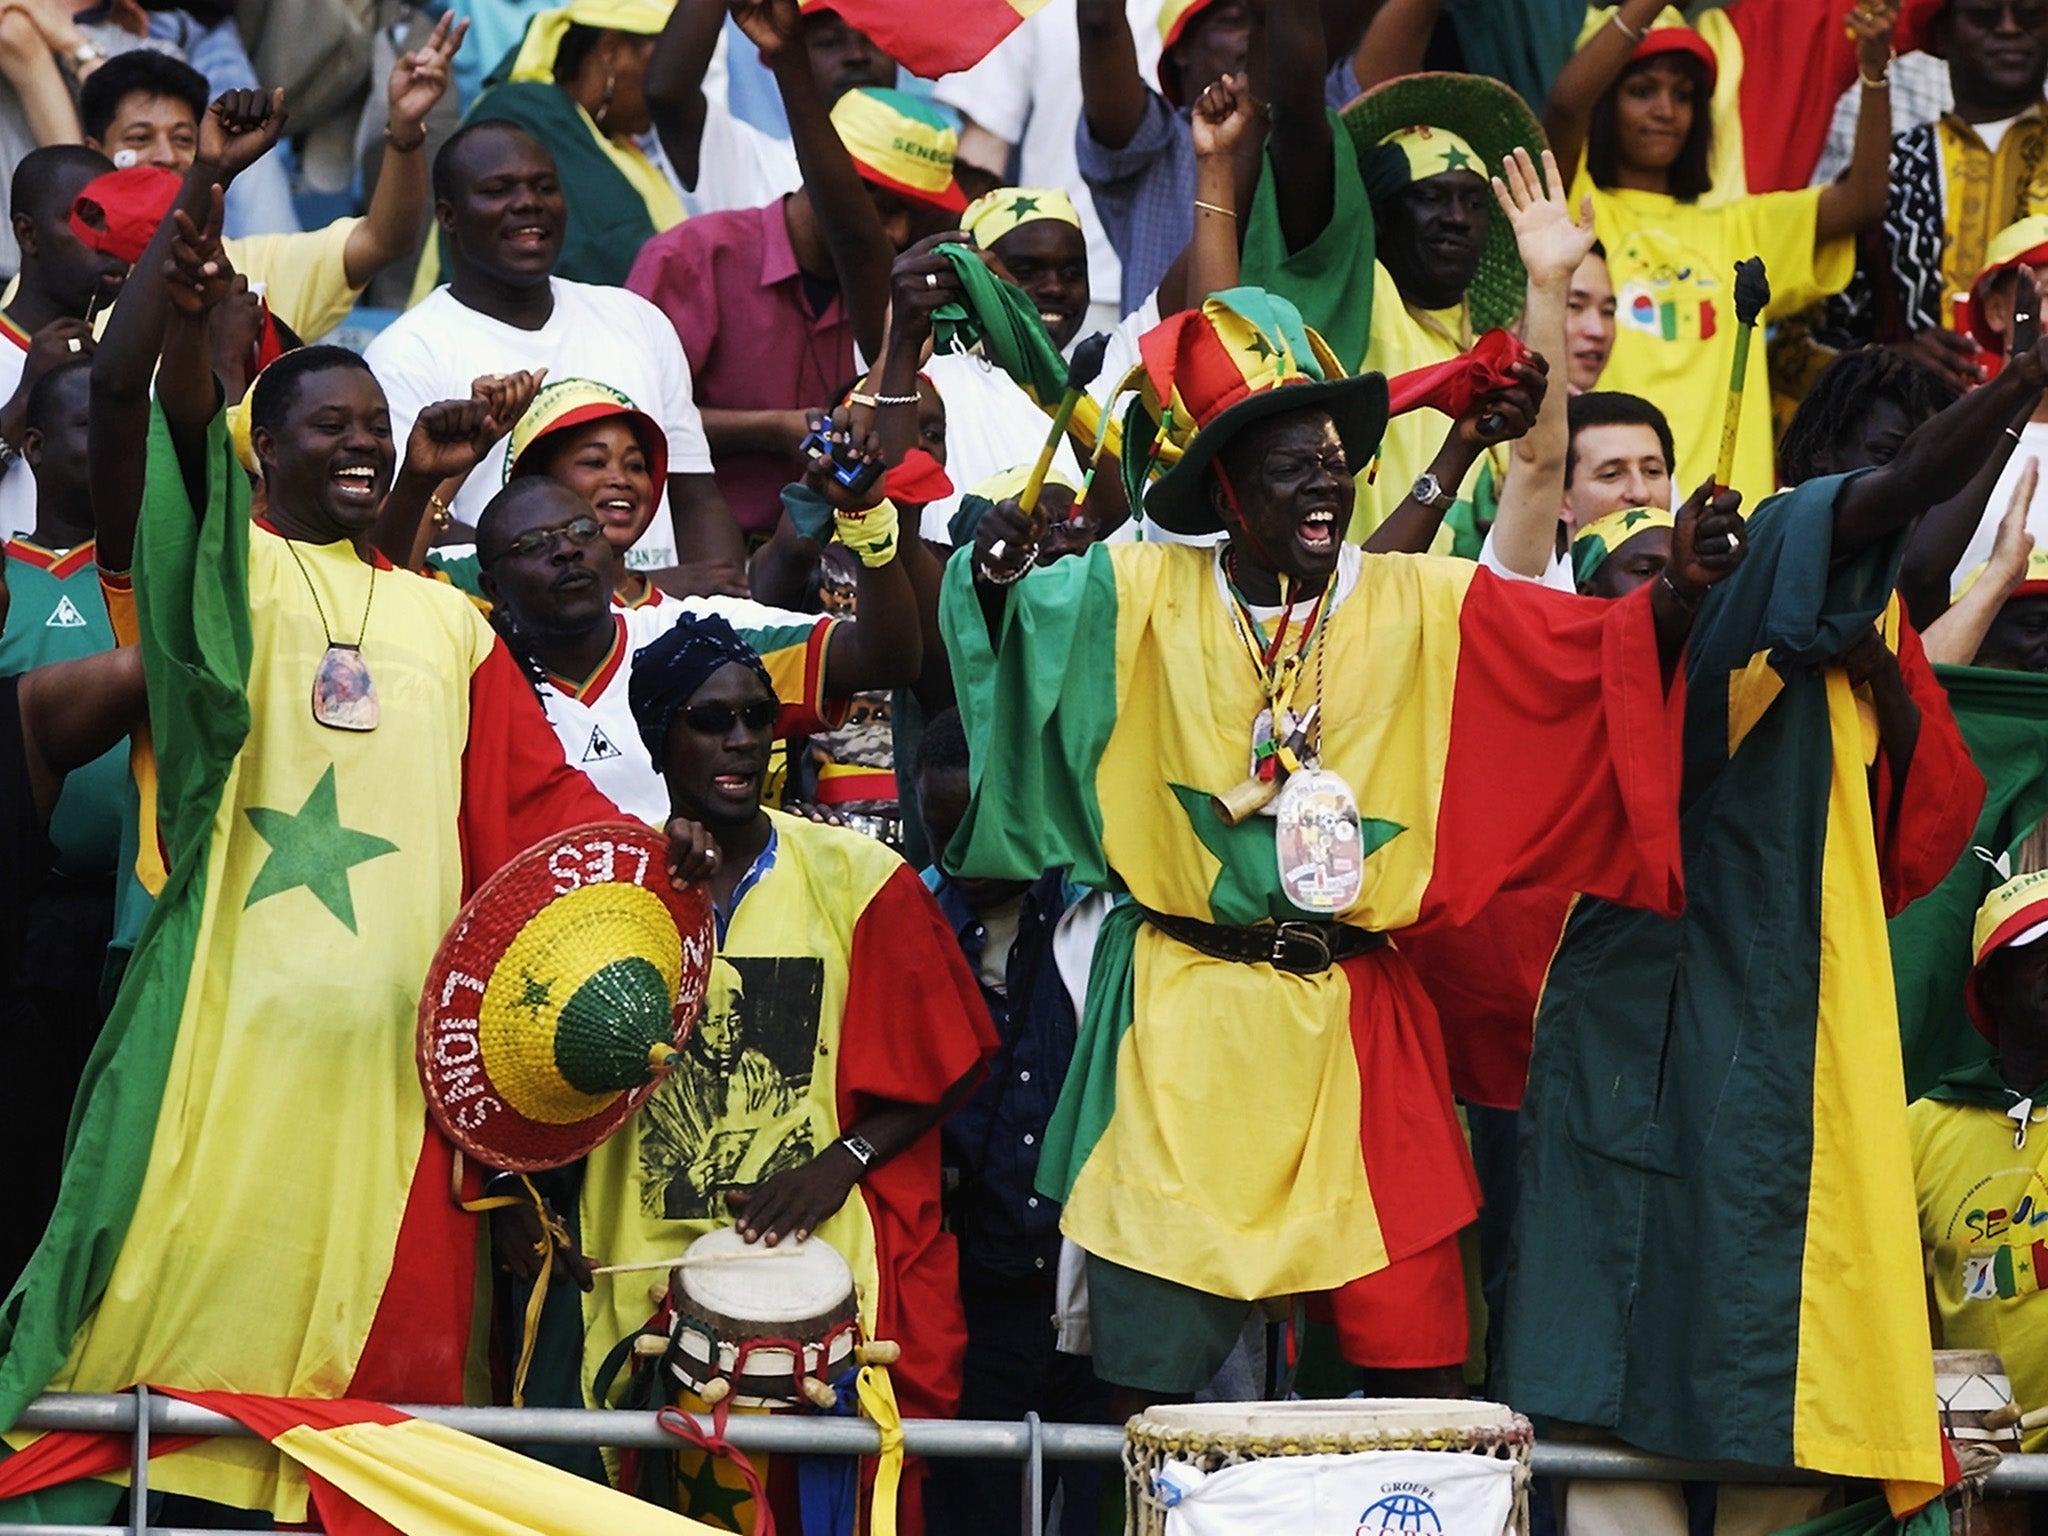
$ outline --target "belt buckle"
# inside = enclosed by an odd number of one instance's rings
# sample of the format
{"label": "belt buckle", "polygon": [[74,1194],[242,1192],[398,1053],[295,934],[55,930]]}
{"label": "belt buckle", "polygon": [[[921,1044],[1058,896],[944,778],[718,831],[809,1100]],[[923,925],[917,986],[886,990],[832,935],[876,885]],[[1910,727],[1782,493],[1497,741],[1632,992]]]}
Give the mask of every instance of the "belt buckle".
{"label": "belt buckle", "polygon": [[1328,969],[1333,962],[1331,945],[1319,923],[1289,921],[1275,925],[1269,962],[1275,969],[1298,975],[1314,975]]}

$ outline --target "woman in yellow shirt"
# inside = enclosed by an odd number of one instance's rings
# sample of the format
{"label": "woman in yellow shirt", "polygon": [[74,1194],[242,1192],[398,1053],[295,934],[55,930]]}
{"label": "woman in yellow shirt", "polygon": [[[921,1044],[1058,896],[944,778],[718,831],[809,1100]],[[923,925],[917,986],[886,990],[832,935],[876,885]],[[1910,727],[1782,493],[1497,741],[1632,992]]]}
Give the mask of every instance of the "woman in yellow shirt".
{"label": "woman in yellow shirt", "polygon": [[[1707,108],[1718,69],[1713,48],[1661,0],[1624,0],[1589,36],[1555,79],[1546,107],[1544,127],[1561,166],[1579,165],[1579,187],[1592,195],[1596,230],[1608,256],[1617,302],[1617,335],[1601,387],[1648,397],[1666,412],[1678,436],[1674,479],[1689,486],[1710,472],[1716,458],[1736,328],[1732,280],[1737,260],[1762,255],[1773,292],[1765,319],[1795,312],[1846,285],[1854,264],[1853,236],[1882,218],[1886,203],[1890,128],[1888,61],[1897,0],[1864,0],[1850,16],[1863,86],[1853,160],[1842,180],[1824,188],[1756,195],[1711,207],[1701,205],[1711,188],[1712,121]],[[1744,414],[1731,481],[1752,507],[1775,487],[1769,411],[1760,403]],[[1758,402],[1769,397],[1764,348],[1751,350],[1746,383]]]}

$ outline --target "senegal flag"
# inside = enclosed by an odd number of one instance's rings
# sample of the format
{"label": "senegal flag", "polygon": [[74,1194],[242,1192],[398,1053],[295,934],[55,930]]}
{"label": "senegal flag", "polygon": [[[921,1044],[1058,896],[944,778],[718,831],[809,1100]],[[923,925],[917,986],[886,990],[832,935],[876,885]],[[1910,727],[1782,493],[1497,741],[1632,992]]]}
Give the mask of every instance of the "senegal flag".
{"label": "senegal flag", "polygon": [[1843,480],[1830,477],[1769,501],[1749,521],[1747,562],[1705,599],[1687,654],[1684,838],[1687,908],[1678,920],[1584,899],[1574,909],[1544,987],[1521,1126],[1521,1183],[1502,1390],[1523,1411],[1608,1428],[1653,1451],[1920,1484],[1904,1503],[1921,1503],[1943,1481],[1904,1094],[1884,931],[1888,888],[1900,897],[1931,886],[1959,853],[1983,790],[1918,656],[1917,643],[1888,623],[1922,717],[1905,784],[1879,759],[1874,717],[1836,658],[1887,614],[1899,541],[1833,562],[1834,500]]}
{"label": "senegal flag", "polygon": [[[290,1399],[226,1392],[158,1390],[234,1419],[270,1442],[304,1473],[321,1529],[329,1536],[389,1536],[394,1529],[408,1536],[562,1536],[601,1529],[611,1536],[694,1536],[714,1529],[441,1425],[369,1401]],[[16,1498],[70,1480],[126,1472],[133,1447],[129,1435],[57,1431],[0,1465],[0,1500]],[[151,1438],[151,1456],[167,1456],[205,1442],[203,1437],[160,1435]]]}
{"label": "senegal flag", "polygon": [[[1221,1296],[1254,1298],[1333,1288],[1436,1245],[1474,1218],[1478,1189],[1452,1106],[1434,1014],[1396,946],[1308,975],[1204,957],[1124,907],[1109,919],[1097,947],[1078,1045],[1039,1168],[1040,1189],[1064,1200],[1063,1229],[1088,1253]],[[1337,918],[1388,933],[1430,917],[1467,921],[1501,888],[1538,879],[1675,911],[1676,706],[1664,689],[1647,596],[1610,605],[1501,581],[1466,563],[1345,548],[1296,705],[1321,702],[1322,758],[1357,794],[1365,853],[1362,891]],[[971,747],[972,804],[947,858],[963,874],[1025,880],[1062,866],[1089,887],[1126,890],[1150,910],[1232,927],[1311,919],[1282,894],[1271,817],[1226,826],[1210,802],[1246,778],[1264,692],[1234,620],[1217,550],[1176,545],[1105,545],[1030,573],[1009,590],[992,635],[963,550],[946,571],[941,613]]]}
{"label": "senegal flag", "polygon": [[1992,862],[2024,838],[2048,811],[2048,676],[1983,668],[1942,666],[1935,668],[1972,757],[1987,782],[1983,809],[1965,852],[1939,886],[1892,920],[1890,936],[1908,1095],[1916,1099],[1934,1086],[1946,1072],[1989,1057],[1991,1047],[1969,1022],[1964,1005],[1964,985],[1971,968],[1973,923],[1982,900],[2004,878]]}
{"label": "senegal flag", "polygon": [[[170,874],[87,1070],[74,1108],[59,1203],[41,1245],[0,1311],[0,1423],[10,1424],[39,1390],[110,1392],[144,1381],[181,1389],[437,1403],[463,1399],[478,1226],[451,1199],[451,1149],[429,1126],[414,1060],[415,1010],[427,964],[467,891],[540,835],[617,813],[564,761],[530,688],[469,601],[450,587],[363,563],[348,544],[294,544],[248,519],[248,484],[217,418],[208,435],[209,496],[195,510],[160,413],[154,421],[134,573]],[[303,1520],[308,1490],[300,1467],[259,1442],[218,1440],[167,1456],[160,1487]],[[360,647],[381,701],[382,722],[369,732],[333,731],[314,722],[309,699],[332,627]],[[102,1518],[116,1490],[90,1482],[39,1497],[40,1518]]]}

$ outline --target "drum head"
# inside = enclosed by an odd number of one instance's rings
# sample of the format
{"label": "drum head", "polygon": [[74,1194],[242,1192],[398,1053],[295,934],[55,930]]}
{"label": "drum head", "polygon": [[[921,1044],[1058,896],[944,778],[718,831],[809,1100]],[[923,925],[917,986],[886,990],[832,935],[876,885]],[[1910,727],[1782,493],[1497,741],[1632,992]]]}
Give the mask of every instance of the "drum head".
{"label": "drum head", "polygon": [[1254,1438],[1357,1435],[1398,1438],[1405,1434],[1490,1432],[1504,1436],[1515,1430],[1520,1417],[1506,1405],[1458,1399],[1341,1399],[1275,1402],[1182,1404],[1162,1404],[1146,1409],[1131,1421],[1132,1431],[1157,1435],[1242,1435]]}
{"label": "drum head", "polygon": [[855,1294],[851,1266],[829,1243],[815,1237],[798,1244],[782,1243],[775,1249],[743,1242],[736,1228],[723,1228],[695,1240],[685,1252],[687,1262],[673,1272],[674,1294],[680,1311],[699,1311],[722,1318],[751,1320],[766,1334],[779,1325],[801,1324],[832,1314]]}

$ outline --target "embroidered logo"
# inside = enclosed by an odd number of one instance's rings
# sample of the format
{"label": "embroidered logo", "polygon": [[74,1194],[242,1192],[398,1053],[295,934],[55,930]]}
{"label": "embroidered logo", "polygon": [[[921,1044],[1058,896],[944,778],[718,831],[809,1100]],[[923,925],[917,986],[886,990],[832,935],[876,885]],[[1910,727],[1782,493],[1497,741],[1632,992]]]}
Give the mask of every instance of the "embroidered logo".
{"label": "embroidered logo", "polygon": [[60,596],[59,602],[47,620],[45,627],[65,628],[66,629],[87,627],[87,621],[68,596]]}
{"label": "embroidered logo", "polygon": [[604,732],[601,727],[594,726],[584,754],[581,760],[586,763],[621,758],[623,754]]}

